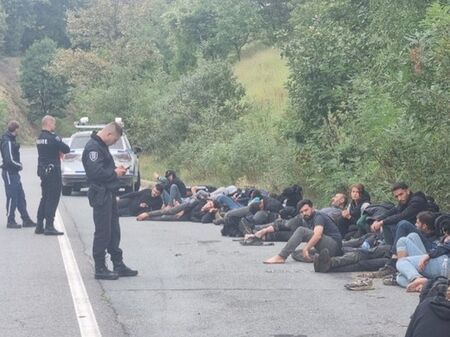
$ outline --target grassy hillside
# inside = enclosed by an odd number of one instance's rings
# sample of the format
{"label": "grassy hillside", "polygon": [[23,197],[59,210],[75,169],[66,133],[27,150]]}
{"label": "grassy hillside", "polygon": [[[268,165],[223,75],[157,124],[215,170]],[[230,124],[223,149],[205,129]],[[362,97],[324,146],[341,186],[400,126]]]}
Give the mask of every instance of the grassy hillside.
{"label": "grassy hillside", "polygon": [[263,106],[270,106],[278,113],[282,113],[286,107],[288,94],[285,86],[288,76],[288,69],[284,60],[281,58],[279,50],[271,48],[265,48],[254,51],[252,50],[243,53],[243,58],[234,67],[234,72],[238,79],[246,89],[247,97],[254,102]]}
{"label": "grassy hillside", "polygon": [[0,60],[0,132],[4,132],[5,127],[8,122],[13,119],[18,120],[21,124],[20,142],[30,143],[35,135],[34,129],[30,124],[26,117],[27,105],[26,101],[21,96],[20,86],[18,82],[18,76],[20,65],[20,58],[4,58]]}
{"label": "grassy hillside", "polygon": [[[269,107],[275,114],[279,115],[283,114],[286,107],[288,94],[285,86],[288,76],[288,69],[278,50],[271,48],[261,47],[261,45],[255,45],[243,51],[242,60],[234,65],[234,72],[240,83],[244,86],[248,100],[262,107]],[[158,162],[152,156],[146,155],[141,155],[141,168],[142,176],[146,179],[152,180],[153,171],[163,174],[166,168],[165,163]],[[188,184],[205,183],[205,181],[198,182],[189,180],[189,172],[179,172]]]}

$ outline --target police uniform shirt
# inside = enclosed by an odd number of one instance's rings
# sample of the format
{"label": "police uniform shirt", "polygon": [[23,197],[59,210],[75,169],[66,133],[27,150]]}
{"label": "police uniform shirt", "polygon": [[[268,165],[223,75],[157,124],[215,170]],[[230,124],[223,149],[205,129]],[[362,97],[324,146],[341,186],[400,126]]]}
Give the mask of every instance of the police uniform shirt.
{"label": "police uniform shirt", "polygon": [[115,169],[115,163],[107,145],[103,141],[95,132],[93,132],[90,139],[86,145],[82,155],[82,161],[89,183],[103,185],[111,190],[118,188],[120,184]]}
{"label": "police uniform shirt", "polygon": [[56,167],[60,167],[60,152],[65,153],[70,153],[70,147],[62,141],[62,139],[54,133],[46,130],[42,130],[39,136],[36,141],[38,152],[38,161],[40,165],[45,165],[52,164],[56,166]]}

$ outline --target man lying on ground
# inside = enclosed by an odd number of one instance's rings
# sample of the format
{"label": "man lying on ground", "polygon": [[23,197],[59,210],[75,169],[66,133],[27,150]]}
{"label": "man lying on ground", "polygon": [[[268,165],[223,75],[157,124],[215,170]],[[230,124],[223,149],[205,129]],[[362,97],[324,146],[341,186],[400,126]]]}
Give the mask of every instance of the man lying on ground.
{"label": "man lying on ground", "polygon": [[158,210],[163,207],[163,201],[161,195],[163,191],[163,187],[161,184],[157,184],[151,188],[146,188],[139,191],[125,194],[118,197],[117,206],[118,204],[118,212],[119,216],[137,216],[144,212],[148,212]]}

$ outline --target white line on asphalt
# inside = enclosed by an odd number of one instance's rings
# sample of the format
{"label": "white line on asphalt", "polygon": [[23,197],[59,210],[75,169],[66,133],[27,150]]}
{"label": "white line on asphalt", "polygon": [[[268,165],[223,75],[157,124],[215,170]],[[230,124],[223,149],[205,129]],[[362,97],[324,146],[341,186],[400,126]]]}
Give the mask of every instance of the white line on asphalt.
{"label": "white line on asphalt", "polygon": [[55,224],[58,229],[66,233],[58,237],[59,243],[68,280],[80,330],[81,337],[101,337],[100,330],[94,313],[80,272],[76,261],[61,215],[57,209],[55,217]]}

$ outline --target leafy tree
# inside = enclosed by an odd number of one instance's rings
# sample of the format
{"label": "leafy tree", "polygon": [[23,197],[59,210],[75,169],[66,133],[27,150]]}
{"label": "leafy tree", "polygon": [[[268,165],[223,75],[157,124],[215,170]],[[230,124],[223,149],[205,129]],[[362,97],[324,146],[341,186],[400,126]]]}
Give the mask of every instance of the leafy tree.
{"label": "leafy tree", "polygon": [[26,98],[30,104],[31,110],[30,115],[31,119],[35,120],[40,118],[47,114],[55,116],[62,117],[66,114],[64,110],[69,101],[68,94],[68,86],[65,79],[61,76],[52,74],[49,68],[56,52],[56,43],[47,38],[40,41],[35,42],[28,50],[22,62],[21,71],[20,82],[24,98]]}

